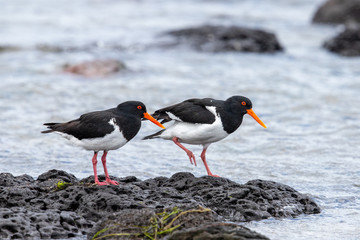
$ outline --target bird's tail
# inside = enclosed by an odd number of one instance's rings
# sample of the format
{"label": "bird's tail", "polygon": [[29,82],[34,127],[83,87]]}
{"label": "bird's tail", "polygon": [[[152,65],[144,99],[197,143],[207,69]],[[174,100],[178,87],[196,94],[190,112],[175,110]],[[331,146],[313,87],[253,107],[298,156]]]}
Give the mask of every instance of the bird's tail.
{"label": "bird's tail", "polygon": [[58,123],[45,123],[42,125],[48,126],[46,127],[50,129],[51,130],[46,130],[40,132],[42,133],[48,133],[56,131],[54,129],[57,124],[58,126]]}
{"label": "bird's tail", "polygon": [[165,131],[165,129],[163,130],[159,130],[161,131],[155,133],[151,135],[149,135],[143,138],[142,140],[152,139],[155,138],[159,137],[159,135],[161,135],[163,131]]}

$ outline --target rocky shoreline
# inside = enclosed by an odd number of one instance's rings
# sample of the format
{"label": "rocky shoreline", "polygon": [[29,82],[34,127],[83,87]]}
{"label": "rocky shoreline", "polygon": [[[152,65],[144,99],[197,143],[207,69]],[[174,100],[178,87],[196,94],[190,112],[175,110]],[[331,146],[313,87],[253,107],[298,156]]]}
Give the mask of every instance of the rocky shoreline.
{"label": "rocky shoreline", "polygon": [[40,175],[36,180],[28,175],[14,176],[8,173],[0,173],[0,239],[62,239],[82,236],[91,239],[152,239],[147,235],[162,239],[190,239],[195,236],[199,239],[217,239],[221,236],[230,236],[226,239],[269,239],[264,236],[241,226],[223,222],[242,222],[274,218],[278,219],[295,217],[301,214],[315,214],[320,212],[319,206],[308,196],[299,192],[288,186],[276,182],[260,180],[252,180],[243,185],[224,178],[217,178],[205,176],[197,178],[190,173],[177,173],[170,177],[159,177],[142,181],[133,176],[113,179],[119,182],[120,186],[96,186],[92,184],[93,176],[79,180],[73,175],[60,170],[51,170]]}
{"label": "rocky shoreline", "polygon": [[349,57],[360,57],[360,0],[326,0],[317,10],[314,15],[313,20],[312,18],[313,23],[321,24],[338,25],[343,25],[344,29],[335,36],[327,40],[323,43],[323,47],[331,52],[342,56]]}
{"label": "rocky shoreline", "polygon": [[169,31],[163,34],[175,37],[175,42],[168,45],[172,46],[181,45],[188,45],[197,50],[203,52],[210,52],[214,53],[221,52],[244,52],[267,53],[274,53],[283,51],[283,48],[277,39],[276,35],[267,31],[236,26],[223,26],[204,25],[200,26],[182,29]]}

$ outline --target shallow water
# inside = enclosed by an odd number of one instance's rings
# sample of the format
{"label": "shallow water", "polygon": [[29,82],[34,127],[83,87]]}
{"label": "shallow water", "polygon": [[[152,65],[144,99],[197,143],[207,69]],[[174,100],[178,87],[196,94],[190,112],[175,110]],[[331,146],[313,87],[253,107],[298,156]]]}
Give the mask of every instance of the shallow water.
{"label": "shallow water", "polygon": [[[55,134],[41,135],[44,122],[72,120],[85,112],[109,108],[127,100],[142,100],[147,106],[149,111],[193,97],[209,97],[225,99],[233,95],[244,95],[251,99],[256,113],[269,128],[264,129],[247,115],[240,129],[226,139],[210,146],[207,155],[209,165],[213,173],[241,183],[258,178],[280,182],[289,185],[302,192],[310,194],[322,208],[322,214],[301,216],[295,219],[269,220],[242,224],[273,239],[360,239],[360,203],[360,108],[360,58],[346,58],[334,55],[321,48],[322,42],[340,31],[340,27],[311,25],[311,18],[321,0],[301,0],[189,1],[143,1],[84,1],[8,1],[0,0],[0,45],[16,46],[19,50],[0,53],[0,171],[20,175],[26,173],[34,177],[53,168],[66,170],[81,178],[92,174],[91,159],[92,153],[67,144],[65,140]],[[163,50],[153,45],[168,39],[159,36],[161,32],[206,23],[257,27],[275,32],[286,52],[277,54],[200,53],[184,47]],[[157,140],[141,141],[142,137],[159,130],[157,126],[145,121],[141,130],[133,140],[121,149],[108,153],[109,173],[118,177],[134,175],[142,179],[159,176],[171,176],[174,172],[187,171],[202,177],[206,172],[200,160],[201,146],[189,146],[198,158],[198,167],[191,166],[185,153],[169,141]],[[129,70],[107,77],[90,79],[60,72],[63,64],[80,62],[85,60],[110,58],[124,61]],[[72,50],[56,52],[37,50],[39,45],[67,48]]]}

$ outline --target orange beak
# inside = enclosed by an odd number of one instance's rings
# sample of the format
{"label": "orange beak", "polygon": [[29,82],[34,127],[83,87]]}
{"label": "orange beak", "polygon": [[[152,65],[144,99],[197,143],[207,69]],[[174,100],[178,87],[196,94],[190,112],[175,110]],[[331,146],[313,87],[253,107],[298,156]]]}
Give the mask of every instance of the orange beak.
{"label": "orange beak", "polygon": [[265,125],[254,112],[252,109],[247,109],[247,113],[256,120],[259,124],[265,128],[267,128]]}
{"label": "orange beak", "polygon": [[164,129],[166,128],[159,122],[155,119],[149,114],[146,112],[145,112],[143,117],[149,120],[160,127]]}

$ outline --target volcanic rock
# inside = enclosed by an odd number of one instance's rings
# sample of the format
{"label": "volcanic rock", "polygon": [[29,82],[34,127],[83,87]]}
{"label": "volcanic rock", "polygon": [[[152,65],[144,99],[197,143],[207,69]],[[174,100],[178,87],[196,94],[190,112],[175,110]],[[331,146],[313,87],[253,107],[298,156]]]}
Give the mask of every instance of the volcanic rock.
{"label": "volcanic rock", "polygon": [[177,231],[170,235],[166,240],[186,240],[190,239],[203,240],[216,240],[220,239],[233,240],[269,240],[269,238],[251,230],[245,227],[234,224],[226,223],[217,223],[215,224],[211,224],[204,226],[192,228],[185,230],[181,231]]}
{"label": "volcanic rock", "polygon": [[[183,210],[193,209],[199,206],[210,209],[220,219],[236,222],[258,220],[269,218],[284,218],[295,217],[301,214],[310,214],[319,213],[320,209],[317,205],[309,196],[300,193],[288,186],[276,182],[260,180],[254,180],[242,185],[224,178],[216,178],[207,176],[198,178],[190,173],[176,173],[171,178],[159,177],[142,181],[133,176],[122,178],[111,177],[121,184],[117,186],[98,186],[93,184],[94,180],[93,176],[80,180],[76,179],[72,174],[57,170],[52,170],[41,175],[35,180],[27,175],[15,177],[11,174],[5,173],[0,174],[0,239],[36,237],[45,239],[66,238],[85,235],[97,224],[114,215],[121,214],[125,211],[136,210],[153,211],[157,212],[176,207]],[[104,180],[104,176],[99,176],[100,180]],[[194,224],[193,228],[201,225]],[[148,217],[143,220],[148,222]]]}
{"label": "volcanic rock", "polygon": [[323,4],[316,12],[313,18],[313,22],[317,23],[338,24],[342,24],[351,25],[355,24],[360,25],[360,0],[329,0]]}
{"label": "volcanic rock", "polygon": [[219,216],[211,210],[200,206],[200,207],[185,210],[176,208],[172,209],[159,210],[147,208],[138,210],[134,209],[123,210],[116,214],[111,216],[100,224],[88,235],[88,239],[109,239],[116,234],[118,239],[143,239],[146,235],[157,239],[178,240],[194,239],[203,240],[219,239],[236,240],[242,239],[263,240],[268,240],[268,238],[247,228],[231,223],[222,223]]}
{"label": "volcanic rock", "polygon": [[18,51],[22,49],[19,47],[8,45],[0,45],[0,53],[7,52],[9,52]]}
{"label": "volcanic rock", "polygon": [[236,52],[245,52],[268,53],[278,52],[283,50],[283,48],[278,41],[274,34],[261,30],[235,26],[214,26],[207,25],[203,26],[166,32],[165,35],[169,35],[175,37],[176,39],[175,45],[185,44],[189,45],[199,51],[210,52],[227,52],[231,51]]}
{"label": "volcanic rock", "polygon": [[324,43],[324,47],[330,51],[339,54],[343,56],[360,56],[360,26],[359,28],[351,29],[347,29],[342,32],[336,36],[334,38],[330,39]]}

